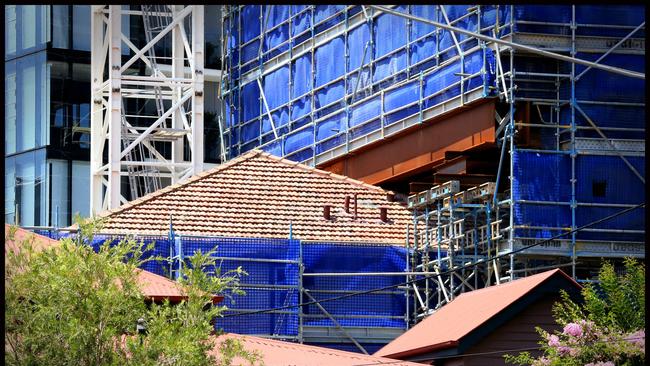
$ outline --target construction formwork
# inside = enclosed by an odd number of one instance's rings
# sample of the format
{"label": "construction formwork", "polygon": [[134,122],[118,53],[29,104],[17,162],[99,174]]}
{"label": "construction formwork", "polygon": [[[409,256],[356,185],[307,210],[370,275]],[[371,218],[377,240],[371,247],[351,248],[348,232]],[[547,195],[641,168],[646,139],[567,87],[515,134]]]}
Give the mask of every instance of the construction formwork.
{"label": "construction formwork", "polygon": [[[411,198],[414,219],[407,242],[413,268],[429,277],[412,287],[412,319],[419,319],[455,297],[458,293],[510,280],[546,268],[561,267],[579,281],[595,274],[600,258],[645,257],[645,209],[640,207],[615,218],[575,231],[581,226],[645,202],[645,6],[635,5],[478,5],[358,6],[328,5],[306,6],[248,5],[224,7],[224,78],[222,83],[228,156],[233,157],[255,147],[313,166],[326,163],[451,111],[467,108],[483,100],[495,99],[495,136],[500,158],[495,180],[472,190],[456,188],[432,198],[435,187]],[[517,253],[523,247],[565,233],[569,234]],[[465,264],[478,262],[482,265],[461,269]]]}
{"label": "construction formwork", "polygon": [[[147,261],[141,266],[145,270],[174,279],[178,277],[180,264],[188,264],[188,257],[199,251],[205,253],[215,250],[213,257],[217,259],[218,268],[208,269],[214,275],[235,275],[231,272],[240,267],[248,274],[240,277],[240,288],[246,293],[242,295],[226,291],[223,304],[228,307],[222,318],[217,318],[215,328],[229,332],[292,341],[371,354],[404,332],[409,326],[409,299],[401,284],[406,280],[408,268],[407,252],[403,246],[367,243],[317,242],[287,239],[233,238],[179,235],[170,230],[169,236],[128,236],[149,245],[153,242],[153,249],[143,252],[143,258],[158,257],[163,259]],[[115,244],[126,236],[96,234],[89,244],[97,251],[105,242]],[[58,240],[71,234],[55,230],[35,230],[41,234]],[[357,295],[355,293],[391,286],[386,290]],[[348,297],[331,301],[332,298],[354,294]]]}

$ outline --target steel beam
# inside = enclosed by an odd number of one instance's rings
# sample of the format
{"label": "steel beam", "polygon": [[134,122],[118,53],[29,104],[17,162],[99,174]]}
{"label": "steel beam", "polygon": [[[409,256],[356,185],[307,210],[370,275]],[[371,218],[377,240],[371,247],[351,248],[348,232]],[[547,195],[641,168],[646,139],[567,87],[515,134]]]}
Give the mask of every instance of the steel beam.
{"label": "steel beam", "polygon": [[[181,31],[183,23],[175,25],[172,31],[172,63],[171,67],[172,71],[172,79],[179,78],[183,78],[184,74],[184,65],[185,53]],[[183,161],[183,140],[177,138],[172,144],[172,149],[171,158],[173,165]],[[183,128],[182,114],[183,112],[182,108],[177,108],[172,115],[172,128],[177,129]],[[172,89],[172,104],[176,104],[182,99],[182,88],[178,86]],[[184,6],[179,5],[171,5],[173,17],[177,17]],[[178,181],[177,171],[174,169],[172,176],[172,184],[176,184]],[[191,57],[191,54],[187,54],[188,58]]]}
{"label": "steel beam", "polygon": [[103,130],[104,118],[103,96],[101,94],[100,86],[103,82],[103,66],[106,56],[105,47],[107,43],[104,33],[103,6],[99,5],[92,5],[91,8],[91,137],[90,170],[91,191],[90,202],[90,211],[92,215],[104,211],[102,206],[104,186],[101,175],[97,172],[103,161],[103,148],[105,139],[105,135]]}
{"label": "steel beam", "polygon": [[120,206],[121,184],[121,180],[120,173],[121,169],[120,165],[121,137],[122,106],[121,91],[121,14],[121,6],[118,5],[109,7],[109,24],[108,28],[109,36],[109,60],[108,64],[109,68],[109,97],[108,101],[109,109],[107,112],[109,128],[108,143],[109,141],[109,154],[108,198],[107,202],[110,209]]}
{"label": "steel beam", "polygon": [[190,145],[192,153],[192,159],[193,175],[203,171],[204,151],[203,152],[204,140],[204,62],[204,5],[192,5],[192,17],[191,21],[192,27],[191,35],[192,39],[192,71],[193,89],[191,119],[191,138]]}

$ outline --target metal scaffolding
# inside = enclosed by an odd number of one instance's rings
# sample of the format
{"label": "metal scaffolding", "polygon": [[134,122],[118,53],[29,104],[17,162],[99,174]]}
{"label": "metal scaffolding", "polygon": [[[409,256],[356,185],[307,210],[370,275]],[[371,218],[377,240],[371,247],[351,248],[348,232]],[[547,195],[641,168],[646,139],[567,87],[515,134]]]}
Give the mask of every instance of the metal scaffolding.
{"label": "metal scaffolding", "polygon": [[[582,236],[574,231],[585,208],[608,209],[625,209],[642,202],[622,202],[600,200],[588,202],[579,199],[578,184],[587,177],[580,176],[577,161],[583,157],[615,157],[622,160],[621,170],[628,171],[641,190],[645,188],[644,174],[639,171],[639,159],[633,165],[629,159],[645,158],[643,134],[645,130],[639,127],[599,126],[581,106],[621,107],[644,108],[646,104],[606,100],[580,100],[576,94],[576,84],[591,68],[621,75],[617,77],[645,79],[644,73],[601,64],[601,60],[610,54],[644,55],[644,38],[628,41],[644,27],[645,21],[635,27],[592,24],[579,24],[576,18],[576,6],[571,6],[570,22],[563,24],[516,20],[514,16],[509,19],[510,30],[519,22],[531,27],[558,27],[569,30],[565,35],[521,33],[513,32],[498,39],[495,29],[491,38],[461,29],[459,33],[485,40],[485,46],[493,49],[497,55],[496,82],[501,110],[506,111],[505,118],[496,113],[496,131],[501,154],[496,181],[459,192],[458,181],[451,181],[409,197],[409,207],[413,212],[413,222],[406,245],[413,254],[411,266],[431,276],[411,287],[415,301],[411,311],[416,320],[433,312],[463,292],[504,282],[541,270],[566,267],[574,278],[580,281],[597,271],[599,258],[645,257],[643,228],[585,228],[580,232],[600,234],[604,239]],[[527,187],[515,184],[531,173],[520,170],[527,166],[514,164],[526,154],[535,154],[540,161],[546,156],[554,156],[568,164],[566,181],[568,200],[543,198],[531,199],[522,193]],[[570,218],[559,225],[546,225],[516,222],[517,216],[524,207],[541,207],[567,211]],[[625,35],[617,38],[598,36],[576,36],[576,30],[600,27],[617,29]],[[555,142],[530,144],[517,135],[536,129],[540,137],[552,129]],[[571,234],[543,246],[508,255],[536,241],[569,230]],[[531,70],[532,65],[552,62],[555,72]],[[431,24],[429,20],[398,13],[382,7],[375,7],[392,14]],[[507,187],[497,187],[504,170],[509,172]],[[577,58],[592,52],[601,57],[593,61]],[[517,71],[521,59],[531,60],[524,71]],[[617,235],[636,235],[637,239],[613,238]],[[478,264],[470,270],[453,270],[468,265]],[[622,136],[615,139],[607,137],[608,132]],[[552,53],[531,46],[540,44]],[[455,31],[459,31],[443,24],[436,25]],[[594,133],[594,137],[585,137],[586,132]],[[578,72],[577,65],[588,66]],[[583,123],[578,123],[577,116],[582,117]],[[557,174],[541,171],[536,174]],[[618,48],[627,42],[628,48]],[[604,159],[596,165],[607,164]],[[549,61],[549,56],[560,61]],[[412,281],[422,276],[411,276]],[[635,215],[643,215],[640,209]],[[442,276],[436,273],[449,272]]]}
{"label": "metal scaffolding", "polygon": [[[348,346],[359,352],[370,354],[400,335],[408,328],[408,301],[403,286],[397,286],[410,275],[406,252],[401,245],[376,244],[364,242],[316,242],[291,239],[246,238],[182,235],[175,232],[171,224],[168,236],[94,234],[91,242],[85,243],[97,250],[106,242],[113,243],[128,236],[153,247],[147,254],[165,259],[146,261],[142,269],[177,280],[181,266],[199,249],[204,253],[216,250],[212,255],[217,261],[219,269],[212,269],[211,275],[225,274],[240,267],[249,274],[240,278],[239,288],[246,294],[224,293],[225,317],[216,319],[216,326],[227,332],[333,347]],[[56,239],[75,237],[76,231],[68,229],[32,228],[38,233]],[[335,301],[321,301],[329,298],[354,294],[384,285],[396,287]]]}
{"label": "metal scaffolding", "polygon": [[[203,6],[155,5],[131,6],[93,5],[91,15],[91,71],[92,87],[91,126],[91,211],[93,215],[108,209],[113,209],[128,201],[152,192],[167,184],[174,184],[202,171],[203,159],[204,17]],[[122,23],[129,24],[132,17],[143,20],[146,41],[144,47],[137,47],[122,31]],[[155,102],[155,114],[148,116],[126,114],[125,103],[134,101]],[[164,42],[169,42],[172,48],[171,75],[165,75],[158,66],[164,57],[156,56],[155,48]],[[140,63],[144,63],[145,75],[139,74],[135,68]],[[130,192],[122,189],[123,178],[128,178]],[[123,58],[122,50],[128,50],[128,56]],[[185,67],[189,67],[190,75],[185,74]]]}

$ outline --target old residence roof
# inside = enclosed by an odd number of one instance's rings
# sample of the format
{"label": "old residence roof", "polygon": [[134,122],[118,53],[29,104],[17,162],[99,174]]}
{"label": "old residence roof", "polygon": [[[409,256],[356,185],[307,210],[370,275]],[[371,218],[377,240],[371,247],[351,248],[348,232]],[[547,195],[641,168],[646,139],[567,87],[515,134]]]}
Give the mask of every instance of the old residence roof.
{"label": "old residence roof", "polygon": [[[113,234],[167,235],[172,214],[173,228],[178,234],[230,237],[287,238],[291,232],[294,238],[304,240],[385,243],[390,244],[404,244],[406,226],[410,219],[408,209],[396,202],[388,202],[387,195],[393,193],[366,183],[304,165],[257,150],[254,150],[239,157],[189,179],[182,183],[170,186],[102,214],[106,219],[102,233]],[[380,221],[379,207],[387,207],[388,222]],[[331,205],[331,220],[324,220],[323,205]],[[344,209],[345,196],[351,196],[348,214]],[[357,219],[354,218],[354,194],[357,194]]]}
{"label": "old residence roof", "polygon": [[[155,301],[160,301],[168,298],[172,302],[177,302],[187,297],[183,293],[178,283],[156,274],[145,271],[140,269],[136,269],[137,275],[136,279],[145,298]],[[5,254],[10,251],[14,252],[19,251],[22,243],[27,240],[32,240],[32,245],[35,250],[42,250],[62,245],[59,241],[37,234],[21,228],[16,228],[13,238],[8,238],[7,235],[10,229],[10,225],[5,224]],[[220,295],[213,298],[215,302],[223,299]]]}
{"label": "old residence roof", "polygon": [[[218,348],[221,343],[227,339],[233,338],[240,340],[245,350],[251,352],[258,351],[265,365],[269,366],[276,365],[307,366],[332,365],[344,366],[361,365],[374,365],[389,364],[395,366],[414,366],[418,364],[412,362],[391,360],[386,358],[320,347],[244,335],[230,334],[224,334],[217,338],[216,345],[212,352],[218,358]],[[249,365],[249,363],[241,359],[236,358],[233,362],[233,365]]]}
{"label": "old residence roof", "polygon": [[445,305],[412,328],[379,350],[374,355],[383,357],[398,358],[413,356],[431,351],[458,346],[460,340],[474,330],[482,325],[512,304],[529,293],[542,284],[555,276],[559,276],[565,279],[569,283],[580,289],[580,285],[559,269],[555,269],[510,282],[464,293]]}

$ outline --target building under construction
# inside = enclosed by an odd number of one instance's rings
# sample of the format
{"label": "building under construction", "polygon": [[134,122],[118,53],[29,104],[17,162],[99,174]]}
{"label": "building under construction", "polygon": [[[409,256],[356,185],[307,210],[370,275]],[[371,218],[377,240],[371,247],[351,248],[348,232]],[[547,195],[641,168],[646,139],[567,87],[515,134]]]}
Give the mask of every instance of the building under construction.
{"label": "building under construction", "polygon": [[[412,266],[429,277],[412,288],[412,312],[417,319],[443,305],[460,292],[503,282],[543,269],[562,267],[580,281],[594,275],[602,258],[645,257],[644,208],[636,206],[645,202],[645,60],[645,6],[564,5],[542,6],[533,5],[301,6],[226,6],[223,13],[224,61],[222,88],[228,157],[233,157],[256,148],[406,194],[414,219],[407,232]],[[626,213],[589,226],[581,227],[626,209]],[[541,245],[525,249],[532,244],[550,238]]]}
{"label": "building under construction", "polygon": [[[226,330],[368,352],[380,347],[460,293],[508,281],[545,269],[562,267],[576,279],[585,281],[595,273],[602,258],[645,257],[645,182],[645,6],[558,5],[420,5],[416,6],[272,5],[223,6],[222,20],[204,18],[202,6],[92,6],[91,119],[91,211],[97,214],[110,208],[117,223],[110,235],[135,235],[157,243],[155,253],[171,259],[172,266],[147,269],[173,276],[176,266],[197,249],[219,248],[216,254],[227,266],[249,266],[248,296],[228,304],[231,315],[222,324]],[[221,117],[219,141],[204,140],[204,22],[222,21]],[[225,162],[221,170],[202,174],[204,144],[219,144]],[[135,46],[121,30],[130,17],[142,18],[146,41]],[[280,163],[258,162],[269,171],[229,169],[255,163],[253,148],[284,158]],[[346,237],[300,237],[330,224],[339,226]],[[305,227],[295,223],[304,202],[318,203]],[[148,102],[156,105],[149,115],[128,113],[124,105]],[[172,54],[164,68],[156,43],[168,39]],[[293,200],[258,208],[264,197],[286,195]],[[359,198],[359,205],[375,216],[357,216],[357,199],[349,185],[372,198]],[[230,178],[229,188],[247,190],[238,196],[216,190]],[[393,219],[391,240],[376,234]],[[289,166],[303,174],[277,182]],[[301,191],[294,197],[284,191],[296,183]],[[337,182],[330,188],[321,185],[324,175]],[[351,229],[365,225],[364,237]],[[254,179],[265,189],[250,188]],[[155,234],[141,228],[155,225]],[[304,167],[295,161],[332,173]],[[624,214],[598,221],[627,209]]]}

